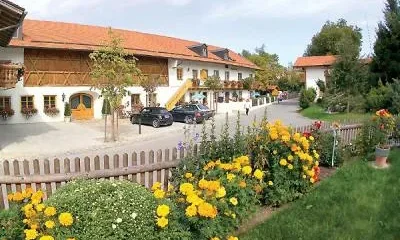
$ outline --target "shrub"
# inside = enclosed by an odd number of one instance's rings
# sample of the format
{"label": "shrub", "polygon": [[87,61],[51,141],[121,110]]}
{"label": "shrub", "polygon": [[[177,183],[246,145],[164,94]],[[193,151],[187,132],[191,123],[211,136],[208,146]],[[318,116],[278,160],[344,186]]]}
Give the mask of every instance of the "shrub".
{"label": "shrub", "polygon": [[116,239],[155,239],[155,229],[154,225],[155,209],[156,204],[155,199],[150,192],[140,185],[125,181],[91,180],[77,180],[69,183],[58,190],[55,194],[50,197],[46,203],[56,207],[60,211],[67,211],[72,213],[77,219],[76,223],[65,234],[73,234],[78,239],[86,240],[93,239],[105,239],[109,240]]}
{"label": "shrub", "polygon": [[9,119],[7,118],[12,116],[16,113],[15,112],[13,109],[9,108],[3,108],[5,109],[0,109],[0,116],[5,120]]}
{"label": "shrub", "polygon": [[367,109],[370,111],[376,111],[380,109],[385,108],[388,106],[389,102],[389,95],[388,95],[390,90],[389,87],[384,85],[380,82],[378,88],[372,88],[370,91],[366,96]]}
{"label": "shrub", "polygon": [[9,240],[21,240],[25,239],[24,232],[24,225],[22,221],[23,219],[20,209],[20,205],[13,205],[7,210],[0,210],[0,239]]}
{"label": "shrub", "polygon": [[311,103],[315,100],[316,94],[316,93],[315,89],[311,88],[307,89],[303,89],[300,91],[300,95],[299,104],[302,109],[305,109],[309,107]]}
{"label": "shrub", "polygon": [[65,103],[64,114],[64,116],[68,117],[71,116],[71,108],[69,103]]}
{"label": "shrub", "polygon": [[263,122],[258,129],[254,130],[250,138],[250,150],[252,154],[252,165],[265,171],[270,185],[266,190],[264,201],[268,204],[279,205],[291,201],[299,197],[308,190],[310,186],[318,180],[319,171],[318,164],[319,155],[313,146],[314,137],[310,135],[303,135],[300,133],[293,133],[288,127],[283,125],[279,120],[272,124]]}
{"label": "shrub", "polygon": [[388,92],[389,100],[390,104],[388,108],[390,112],[391,112],[394,114],[399,114],[400,112],[400,80],[394,80],[393,83],[390,84],[389,89],[389,94]]}

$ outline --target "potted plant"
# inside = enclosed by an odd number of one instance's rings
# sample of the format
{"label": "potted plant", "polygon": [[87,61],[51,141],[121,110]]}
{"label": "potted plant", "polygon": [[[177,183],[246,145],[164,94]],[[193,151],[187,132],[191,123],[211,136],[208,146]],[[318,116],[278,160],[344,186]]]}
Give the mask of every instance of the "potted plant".
{"label": "potted plant", "polygon": [[237,84],[237,82],[235,81],[231,81],[230,84],[232,88],[236,88]]}
{"label": "potted plant", "polygon": [[24,116],[25,114],[26,119],[28,119],[34,115],[37,114],[38,110],[37,112],[37,109],[28,107],[23,107],[25,108],[22,108],[21,112]]}
{"label": "potted plant", "polygon": [[66,123],[71,122],[71,108],[69,103],[65,103],[64,114],[64,120]]}
{"label": "potted plant", "polygon": [[388,110],[384,109],[376,111],[376,116],[372,117],[375,133],[372,137],[376,138],[377,145],[375,149],[375,163],[376,167],[383,168],[388,167],[387,161],[387,157],[389,156],[390,151],[390,147],[389,139],[394,130],[395,122],[394,117],[390,114]]}
{"label": "potted plant", "polygon": [[49,108],[44,108],[44,113],[49,116],[53,117],[59,114],[60,110],[55,107],[47,107]]}
{"label": "potted plant", "polygon": [[237,84],[238,89],[239,88],[243,88],[243,82],[241,81],[240,80]]}
{"label": "potted plant", "polygon": [[3,108],[5,109],[0,109],[0,116],[4,119],[2,120],[7,120],[9,117],[14,115],[15,113],[13,109],[9,108]]}

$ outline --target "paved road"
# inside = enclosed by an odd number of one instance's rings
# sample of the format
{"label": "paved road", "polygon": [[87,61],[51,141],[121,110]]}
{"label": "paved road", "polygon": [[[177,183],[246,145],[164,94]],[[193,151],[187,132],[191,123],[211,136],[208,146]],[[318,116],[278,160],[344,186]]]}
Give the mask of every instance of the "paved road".
{"label": "paved road", "polygon": [[[138,125],[132,125],[126,120],[121,122],[120,131],[120,141],[116,143],[103,143],[103,123],[98,121],[94,123],[89,122],[85,123],[77,123],[69,125],[61,123],[43,124],[0,125],[0,132],[2,133],[0,139],[0,159],[11,158],[25,159],[42,158],[51,158],[56,157],[61,158],[70,157],[68,158],[98,155],[121,153],[127,153],[170,148],[176,147],[179,141],[184,140],[184,128],[185,124],[177,123],[170,127],[165,127],[157,129],[150,127],[143,127],[143,134],[138,136]],[[298,106],[296,100],[288,100],[279,104],[268,105],[267,110],[267,116],[269,121],[280,119],[286,124],[296,126],[309,125],[311,121],[297,113]],[[241,127],[245,127],[251,124],[255,119],[260,120],[263,116],[265,111],[265,107],[250,110],[249,117],[242,113],[240,116]],[[216,115],[216,124],[217,132],[220,132],[222,127],[225,122],[225,115]],[[231,133],[233,132],[238,114],[233,113],[228,116]],[[199,133],[201,132],[202,125],[197,125],[195,131]],[[211,121],[207,121],[208,129]]]}

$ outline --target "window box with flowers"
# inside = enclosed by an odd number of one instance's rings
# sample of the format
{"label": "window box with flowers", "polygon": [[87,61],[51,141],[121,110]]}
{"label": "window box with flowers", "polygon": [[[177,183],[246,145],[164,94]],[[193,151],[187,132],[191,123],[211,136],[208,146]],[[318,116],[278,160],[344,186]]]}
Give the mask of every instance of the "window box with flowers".
{"label": "window box with flowers", "polygon": [[232,88],[236,88],[237,86],[237,81],[231,81],[230,84]]}
{"label": "window box with flowers", "polygon": [[231,82],[227,80],[225,80],[224,83],[224,87],[227,87],[225,88],[230,87]]}
{"label": "window box with flowers", "polygon": [[37,114],[38,110],[34,108],[22,108],[21,112],[24,116],[25,114],[26,119],[28,119],[34,115]]}
{"label": "window box with flowers", "polygon": [[49,116],[54,117],[58,115],[60,111],[55,107],[47,107],[49,108],[44,108],[44,113]]}
{"label": "window box with flowers", "polygon": [[9,108],[3,108],[5,109],[0,109],[0,116],[4,119],[2,120],[7,120],[7,119],[15,114],[15,111],[13,109]]}

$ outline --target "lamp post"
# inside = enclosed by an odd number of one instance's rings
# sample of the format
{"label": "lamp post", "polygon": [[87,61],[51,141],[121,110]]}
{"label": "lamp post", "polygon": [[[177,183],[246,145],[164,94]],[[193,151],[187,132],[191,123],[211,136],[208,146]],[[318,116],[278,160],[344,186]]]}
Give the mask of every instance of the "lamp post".
{"label": "lamp post", "polygon": [[65,97],[66,97],[65,93],[62,93],[62,101],[65,102]]}

